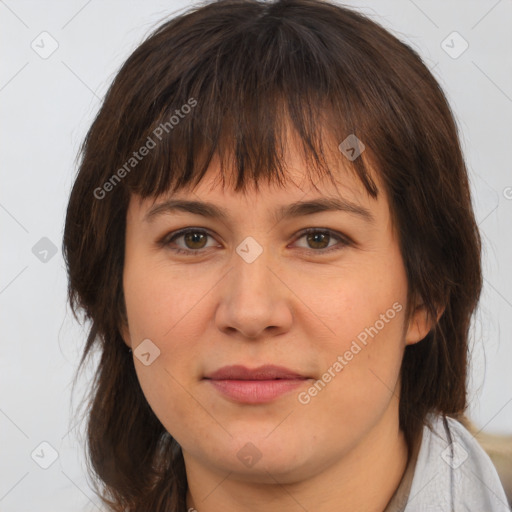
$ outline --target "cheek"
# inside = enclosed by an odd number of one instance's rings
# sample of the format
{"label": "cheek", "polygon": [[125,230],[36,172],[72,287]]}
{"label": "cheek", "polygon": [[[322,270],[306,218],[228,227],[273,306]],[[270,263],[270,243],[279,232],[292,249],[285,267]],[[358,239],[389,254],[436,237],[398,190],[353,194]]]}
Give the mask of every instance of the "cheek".
{"label": "cheek", "polygon": [[407,295],[407,283],[401,259],[394,257],[365,268],[364,271],[352,273],[350,277],[335,283],[325,300],[323,314],[326,322],[333,331],[332,336],[323,340],[323,365],[326,372],[324,380],[329,380],[329,370],[336,375],[321,393],[327,401],[333,400],[353,410],[364,410],[365,406],[389,400],[398,378],[404,349],[403,330],[405,307]]}
{"label": "cheek", "polygon": [[399,261],[390,260],[377,264],[365,266],[339,279],[331,281],[323,297],[319,299],[316,307],[321,311],[326,324],[330,327],[333,332],[332,340],[336,340],[339,349],[348,349],[353,340],[357,340],[363,345],[378,337],[391,338],[399,341],[403,322],[403,316],[407,294],[407,285],[404,270]]}
{"label": "cheek", "polygon": [[191,389],[198,377],[198,362],[202,358],[201,346],[205,324],[212,315],[205,297],[206,291],[212,287],[199,277],[176,272],[173,268],[163,268],[161,263],[142,262],[133,258],[125,265],[124,282],[124,289],[130,336],[133,350],[145,339],[149,339],[158,347],[160,354],[150,366],[145,366],[138,361],[134,351],[134,361],[139,381],[148,402],[163,424],[173,424],[176,417],[188,417],[191,413],[190,396],[186,390]]}
{"label": "cheek", "polygon": [[[404,309],[398,301],[392,301],[394,297],[381,297],[373,303],[370,295],[358,310],[357,304],[353,307],[358,312],[346,317],[346,321],[337,325],[337,336],[324,344],[322,348],[323,373],[315,383],[300,396],[300,403],[304,405],[305,421],[312,421],[325,430],[322,443],[326,446],[338,446],[342,438],[349,446],[377,423],[389,406],[398,407],[399,390],[398,385],[404,346],[401,339]],[[380,314],[384,315],[385,320],[381,320]]]}
{"label": "cheek", "polygon": [[190,391],[197,376],[197,362],[201,356],[199,342],[201,338],[200,333],[199,317],[204,318],[207,313],[204,309],[205,302],[200,300],[208,289],[194,282],[191,277],[171,275],[157,264],[136,265],[133,259],[126,264],[123,283],[130,334],[133,350],[145,339],[149,339],[161,350],[159,355],[148,367],[141,363],[134,352],[134,364],[138,379],[146,399],[152,410],[168,431],[179,439],[186,438],[188,425],[193,421],[199,429],[202,423],[198,418],[204,417],[204,412],[191,398]]}
{"label": "cheek", "polygon": [[123,285],[131,336],[135,336],[134,342],[147,338],[158,340],[160,343],[172,337],[174,333],[182,329],[184,325],[195,325],[198,314],[201,309],[201,302],[210,286],[205,280],[190,272],[178,274],[172,267],[166,268],[159,264],[134,260],[125,266]]}

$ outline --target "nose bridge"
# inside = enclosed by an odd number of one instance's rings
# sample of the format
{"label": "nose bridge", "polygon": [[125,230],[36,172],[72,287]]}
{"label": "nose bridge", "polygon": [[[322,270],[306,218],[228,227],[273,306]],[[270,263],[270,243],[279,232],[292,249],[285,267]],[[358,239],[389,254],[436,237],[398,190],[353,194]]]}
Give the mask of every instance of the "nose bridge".
{"label": "nose bridge", "polygon": [[271,270],[273,260],[270,252],[252,237],[248,237],[239,244],[233,257],[232,269],[228,274],[226,284],[222,293],[221,302],[217,315],[218,326],[222,329],[235,329],[247,337],[257,337],[266,329],[270,327],[283,329],[289,326],[291,315],[286,304],[285,289]]}
{"label": "nose bridge", "polygon": [[273,301],[272,293],[272,289],[276,285],[271,281],[275,279],[269,269],[271,262],[270,251],[264,247],[252,237],[248,237],[240,243],[236,249],[236,254],[233,259],[234,268],[231,283],[231,292],[236,296],[238,301],[243,301],[248,304],[252,304],[254,311],[259,310],[260,312],[269,307],[269,303]]}

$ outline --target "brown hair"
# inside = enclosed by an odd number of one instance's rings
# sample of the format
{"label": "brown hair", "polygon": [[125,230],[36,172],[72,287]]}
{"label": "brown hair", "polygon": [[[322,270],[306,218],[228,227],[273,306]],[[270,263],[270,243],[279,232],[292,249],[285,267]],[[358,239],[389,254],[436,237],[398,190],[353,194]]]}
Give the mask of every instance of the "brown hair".
{"label": "brown hair", "polygon": [[[63,245],[69,276],[69,300],[74,313],[82,309],[91,326],[79,368],[97,346],[100,358],[90,396],[87,430],[88,455],[104,501],[115,511],[185,511],[186,479],[182,450],[151,411],[137,380],[133,360],[119,332],[126,321],[122,283],[126,213],[131,193],[150,198],[200,182],[215,152],[224,160],[230,157],[237,191],[262,178],[283,184],[283,131],[287,121],[294,127],[310,169],[331,176],[326,162],[324,130],[340,143],[353,133],[367,146],[362,158],[351,161],[338,154],[375,199],[379,192],[368,170],[370,161],[384,185],[399,238],[409,286],[407,316],[419,297],[433,320],[444,306],[444,312],[424,340],[406,348],[401,371],[400,425],[410,448],[431,410],[459,418],[467,406],[466,390],[468,335],[471,318],[481,292],[480,239],[471,204],[469,183],[453,114],[438,83],[415,51],[362,14],[328,1],[312,0],[222,0],[200,5],[162,24],[132,53],[115,78],[81,148],[81,162],[68,205]],[[138,150],[144,146],[151,148],[142,158]]]}

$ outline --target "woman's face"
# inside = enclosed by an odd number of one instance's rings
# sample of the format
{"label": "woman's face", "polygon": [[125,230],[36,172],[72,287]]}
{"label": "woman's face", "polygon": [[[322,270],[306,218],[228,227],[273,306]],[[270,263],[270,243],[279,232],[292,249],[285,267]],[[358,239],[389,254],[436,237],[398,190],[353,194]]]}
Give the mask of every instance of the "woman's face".
{"label": "woman's face", "polygon": [[[396,432],[398,421],[399,373],[405,345],[420,340],[429,332],[420,307],[406,326],[407,281],[398,241],[393,231],[387,199],[378,179],[379,200],[372,199],[355,176],[344,170],[342,154],[336,164],[337,188],[326,178],[312,186],[306,179],[304,164],[291,151],[288,160],[290,182],[283,188],[260,183],[260,191],[252,189],[245,194],[222,188],[218,182],[219,167],[215,161],[197,188],[152,201],[132,196],[127,215],[124,280],[128,326],[122,336],[133,350],[135,369],[146,399],[165,428],[180,443],[187,465],[235,475],[238,479],[271,482],[270,474],[281,482],[292,482],[321,472],[378,432]],[[328,199],[355,206],[350,210],[299,206],[303,203]],[[209,204],[192,212],[165,203],[168,199]],[[221,210],[223,218],[209,214]],[[178,229],[190,231],[174,237]],[[269,364],[273,367],[251,373]]]}

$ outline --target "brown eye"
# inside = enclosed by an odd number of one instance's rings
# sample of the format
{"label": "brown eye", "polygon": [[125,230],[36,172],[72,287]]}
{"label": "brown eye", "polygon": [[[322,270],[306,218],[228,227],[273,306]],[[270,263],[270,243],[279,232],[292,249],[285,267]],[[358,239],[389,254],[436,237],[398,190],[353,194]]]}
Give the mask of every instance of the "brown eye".
{"label": "brown eye", "polygon": [[[189,228],[166,236],[158,243],[163,247],[168,247],[177,254],[194,255],[198,255],[208,248],[207,244],[208,238],[213,238],[209,233],[203,230]],[[176,242],[181,239],[184,241],[178,243]]]}
{"label": "brown eye", "polygon": [[[342,249],[352,243],[349,238],[328,229],[309,228],[301,233],[301,234],[297,240],[305,239],[307,245],[306,247],[302,246],[303,249],[310,250],[310,252],[325,253]],[[331,244],[333,240],[339,243]]]}
{"label": "brown eye", "polygon": [[200,232],[190,231],[183,235],[182,236],[188,249],[200,249],[204,248],[208,235]]}
{"label": "brown eye", "polygon": [[331,237],[328,233],[318,232],[314,233],[306,234],[306,238],[309,244],[315,249],[325,249],[328,245],[329,241]]}

